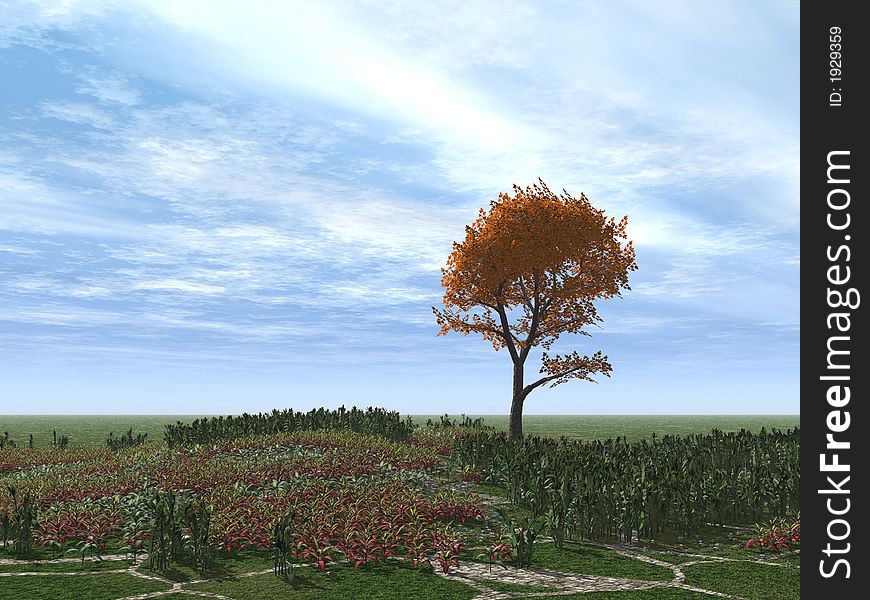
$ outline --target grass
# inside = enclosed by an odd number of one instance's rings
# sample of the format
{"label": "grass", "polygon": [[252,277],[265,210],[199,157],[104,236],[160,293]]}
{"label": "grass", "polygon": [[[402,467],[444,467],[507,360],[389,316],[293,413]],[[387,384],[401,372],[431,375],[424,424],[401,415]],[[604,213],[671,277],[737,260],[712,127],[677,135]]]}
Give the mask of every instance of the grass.
{"label": "grass", "polygon": [[0,434],[8,430],[10,438],[20,446],[27,445],[31,433],[34,437],[34,446],[50,446],[52,442],[52,432],[56,430],[58,436],[67,435],[72,446],[103,445],[109,433],[113,431],[116,437],[133,427],[134,435],[147,432],[149,441],[163,441],[164,426],[179,421],[189,422],[200,417],[176,415],[8,415],[0,416]]}
{"label": "grass", "polygon": [[772,562],[785,565],[796,568],[800,568],[800,554],[794,554],[778,558],[771,559],[771,563]]}
{"label": "grass", "polygon": [[98,575],[0,577],[0,598],[36,600],[114,600],[132,595],[171,589],[169,585],[124,574],[102,574]]}
{"label": "grass", "polygon": [[242,552],[231,555],[220,553],[215,557],[215,563],[212,569],[203,577],[198,570],[185,563],[172,563],[169,569],[161,572],[152,572],[147,566],[147,559],[145,564],[136,569],[143,574],[155,574],[175,582],[184,582],[208,578],[214,578],[237,575],[245,573],[260,571],[272,568],[273,564],[269,554],[264,552]]}
{"label": "grass", "polygon": [[15,552],[11,543],[5,546],[0,545],[0,559],[33,560],[48,560],[62,558],[70,558],[71,556],[52,550],[47,550],[38,545],[34,545],[31,552],[23,555]]}
{"label": "grass", "polygon": [[497,497],[506,498],[510,495],[508,489],[503,487],[486,483],[481,483],[479,484],[473,484],[471,489],[477,492]]}
{"label": "grass", "polygon": [[667,563],[676,565],[699,560],[699,557],[689,556],[683,556],[661,552],[651,551],[644,549],[640,551],[647,556]]}
{"label": "grass", "polygon": [[238,600],[256,600],[291,597],[295,600],[309,600],[358,598],[368,600],[406,600],[410,598],[428,598],[448,600],[469,600],[478,594],[477,590],[461,583],[440,578],[428,569],[415,570],[408,567],[388,564],[356,570],[347,565],[339,565],[322,572],[309,568],[297,569],[296,581],[292,585],[271,574],[232,579],[226,581],[192,584],[185,589],[212,592]]}
{"label": "grass", "polygon": [[630,579],[657,581],[671,581],[675,575],[671,569],[651,564],[627,557],[606,549],[566,542],[562,550],[557,549],[553,543],[541,543],[535,545],[532,556],[532,566],[551,570]]}
{"label": "grass", "polygon": [[692,565],[684,568],[685,584],[708,589],[712,589],[752,600],[792,600],[800,597],[800,579],[795,569],[776,566],[768,566],[742,562],[727,562],[723,563]]}
{"label": "grass", "polygon": [[[674,588],[656,588],[648,590],[631,590],[612,592],[591,592],[557,596],[558,600],[710,600],[712,596],[705,594]],[[511,600],[540,600],[532,595],[528,597],[515,597]]]}
{"label": "grass", "polygon": [[[644,439],[652,435],[706,433],[715,428],[733,432],[742,428],[758,432],[761,427],[787,429],[800,425],[800,415],[725,415],[526,415],[524,419],[524,431],[530,435],[563,436],[578,439],[603,439],[622,435],[630,440]],[[0,416],[0,433],[7,431],[19,445],[26,445],[30,434],[34,434],[34,445],[46,446],[51,444],[53,430],[69,437],[71,445],[103,444],[110,430],[117,436],[132,427],[135,433],[148,433],[148,440],[163,440],[164,425],[181,421],[188,422],[200,417],[188,415],[18,415]],[[483,415],[485,423],[506,431],[508,417],[504,415]],[[423,426],[428,418],[438,422],[438,415],[413,415],[414,422]]]}
{"label": "grass", "polygon": [[100,571],[126,569],[130,566],[130,561],[100,561],[86,560],[83,566],[81,562],[49,563],[21,564],[0,564],[0,573],[9,572],[41,572],[52,573],[59,572]]}
{"label": "grass", "polygon": [[[745,559],[756,559],[771,553],[755,549],[743,550],[744,543],[752,535],[749,530],[711,525],[702,525],[697,533],[690,537],[683,537],[672,531],[661,532],[655,540],[645,540],[641,542],[640,549],[644,552],[651,552],[651,556],[659,557],[652,554],[658,551],[680,553],[702,554],[726,558]],[[697,559],[689,557],[684,558],[670,553],[669,558],[662,559],[672,563],[685,562]]]}

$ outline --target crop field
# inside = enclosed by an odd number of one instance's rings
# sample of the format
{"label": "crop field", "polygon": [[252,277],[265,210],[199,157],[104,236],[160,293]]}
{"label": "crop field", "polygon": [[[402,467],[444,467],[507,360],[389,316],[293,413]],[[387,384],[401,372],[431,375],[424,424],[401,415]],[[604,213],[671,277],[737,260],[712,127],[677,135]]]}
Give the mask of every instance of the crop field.
{"label": "crop field", "polygon": [[[558,437],[587,440],[603,440],[620,436],[632,441],[650,438],[653,433],[660,436],[668,434],[681,436],[698,433],[708,433],[713,429],[732,432],[744,429],[757,433],[764,427],[768,429],[775,428],[785,430],[800,426],[800,415],[523,415],[524,432],[528,435]],[[501,431],[507,431],[508,415],[470,415],[471,418],[482,418],[485,425],[491,426]],[[414,415],[414,422],[425,424],[428,419],[438,422],[439,416],[428,415],[420,416]]]}
{"label": "crop field", "polygon": [[33,445],[4,443],[0,448],[0,598],[121,600],[141,597],[245,599],[286,598],[413,598],[493,600],[538,597],[631,600],[721,598],[777,600],[799,598],[799,431],[696,432],[688,436],[658,435],[636,441],[566,441],[530,436],[515,440],[477,420],[440,420],[431,426],[382,410],[318,410],[305,413],[282,411],[250,416],[191,419],[144,438],[121,436],[85,446]]}
{"label": "crop field", "polygon": [[[786,430],[800,425],[800,415],[525,415],[524,420],[525,432],[531,435],[558,437],[589,440],[625,437],[630,441],[648,438],[652,435],[707,433],[711,430],[734,431],[745,429],[758,433],[762,427]],[[117,435],[132,428],[135,433],[147,433],[149,440],[162,441],[165,426],[180,421],[188,423],[203,415],[0,415],[0,436],[5,431],[20,444],[26,443],[32,433],[35,446],[49,446],[52,441],[52,430],[69,437],[71,446],[103,444],[110,431]],[[507,415],[470,415],[474,418],[482,418],[484,423],[503,431],[507,429]],[[437,423],[441,415],[412,415],[414,423],[424,424],[430,419]]]}

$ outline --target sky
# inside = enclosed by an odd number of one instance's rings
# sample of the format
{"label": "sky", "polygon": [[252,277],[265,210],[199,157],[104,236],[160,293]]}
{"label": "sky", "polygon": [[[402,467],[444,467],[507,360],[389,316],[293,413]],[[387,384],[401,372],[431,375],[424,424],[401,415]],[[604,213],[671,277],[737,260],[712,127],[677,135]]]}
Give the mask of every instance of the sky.
{"label": "sky", "polygon": [[[552,351],[608,354],[613,377],[535,390],[526,401],[525,414],[797,414],[799,410],[799,16],[798,1],[463,1],[361,0],[350,2],[9,0],[0,8],[0,414],[228,414],[291,407],[383,406],[410,414],[506,414],[511,394],[511,359],[479,338],[438,334],[431,308],[441,303],[440,270],[465,227],[498,193],[542,179],[553,189],[586,196],[613,217],[627,215],[639,265],[624,296],[597,304],[604,322],[584,336],[563,336]],[[528,380],[538,372],[538,354],[525,366]]]}

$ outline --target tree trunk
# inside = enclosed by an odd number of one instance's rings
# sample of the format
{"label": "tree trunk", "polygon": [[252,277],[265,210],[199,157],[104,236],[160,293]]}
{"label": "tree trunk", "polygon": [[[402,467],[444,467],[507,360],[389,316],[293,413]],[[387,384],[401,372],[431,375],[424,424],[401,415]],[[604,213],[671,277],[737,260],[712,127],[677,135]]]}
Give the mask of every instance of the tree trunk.
{"label": "tree trunk", "polygon": [[514,364],[513,385],[513,394],[509,422],[508,434],[509,438],[516,438],[522,436],[523,431],[522,424],[522,414],[524,398],[523,387],[524,389],[523,378],[523,364],[518,362]]}

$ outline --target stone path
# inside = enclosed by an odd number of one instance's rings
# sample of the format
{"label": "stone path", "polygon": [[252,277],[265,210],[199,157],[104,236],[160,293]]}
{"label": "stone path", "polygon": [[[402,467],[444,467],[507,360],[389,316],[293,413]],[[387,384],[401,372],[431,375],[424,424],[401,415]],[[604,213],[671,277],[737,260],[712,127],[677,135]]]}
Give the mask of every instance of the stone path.
{"label": "stone path", "polygon": [[[774,568],[790,568],[786,565],[758,559],[742,559],[670,552],[675,556],[686,556],[698,559],[678,564],[674,564],[643,554],[640,550],[622,545],[594,544],[636,560],[670,569],[675,576],[669,581],[652,581],[589,575],[536,568],[505,568],[470,562],[451,568],[447,574],[436,568],[436,574],[446,579],[463,583],[476,589],[479,593],[473,600],[508,600],[521,597],[557,598],[564,595],[590,592],[640,590],[659,588],[683,589],[715,597],[736,600],[747,600],[742,597],[700,588],[686,584],[683,569],[688,566],[707,563],[742,562],[765,565]],[[140,563],[117,569],[95,570],[78,570],[66,572],[40,571],[21,571],[0,573],[0,578],[26,576],[65,576],[115,574],[124,574],[169,585],[170,589],[126,596],[117,600],[146,600],[178,593],[217,600],[235,600],[217,593],[194,590],[185,587],[193,584],[243,578],[273,573],[272,568],[245,573],[181,582],[175,582],[163,577],[139,572]],[[0,565],[68,564],[81,563],[79,558],[60,558],[35,561],[8,559],[0,559]],[[550,591],[495,591],[486,584],[495,583],[552,588]],[[129,556],[107,555],[102,561],[114,562],[129,561]],[[317,567],[312,564],[304,564],[297,567]]]}
{"label": "stone path", "polygon": [[[590,592],[638,590],[657,588],[674,588],[683,589],[715,597],[737,600],[747,600],[742,597],[697,587],[686,584],[683,568],[692,565],[708,563],[745,562],[764,565],[774,568],[790,568],[786,565],[758,559],[741,559],[703,555],[691,555],[673,554],[681,556],[698,556],[698,560],[675,564],[644,555],[637,550],[618,545],[595,544],[628,557],[672,570],[675,576],[669,581],[649,581],[587,575],[533,568],[520,569],[514,568],[509,569],[497,568],[491,570],[488,565],[466,562],[446,575],[438,571],[439,576],[453,580],[458,580],[479,590],[480,594],[473,600],[507,600],[513,598],[542,597],[542,598]],[[554,591],[495,591],[486,586],[486,582],[554,588]]]}

